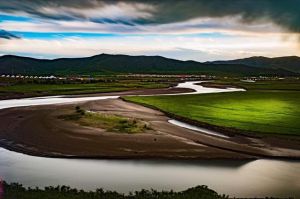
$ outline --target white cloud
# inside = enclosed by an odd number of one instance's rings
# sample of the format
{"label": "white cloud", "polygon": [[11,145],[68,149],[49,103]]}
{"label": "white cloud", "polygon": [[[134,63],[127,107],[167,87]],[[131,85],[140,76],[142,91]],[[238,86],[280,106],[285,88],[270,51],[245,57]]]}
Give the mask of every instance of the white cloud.
{"label": "white cloud", "polygon": [[102,19],[119,20],[130,21],[136,19],[145,19],[153,17],[151,13],[154,9],[154,6],[146,4],[140,3],[132,3],[120,2],[113,4],[105,4],[102,2],[95,2],[96,6],[84,8],[70,7],[63,6],[59,7],[43,7],[39,8],[40,12],[46,15],[57,16],[63,16],[71,18],[86,19],[88,20],[93,19]]}
{"label": "white cloud", "polygon": [[291,34],[283,30],[278,26],[266,21],[262,21],[259,23],[248,25],[241,23],[240,16],[235,17],[211,18],[201,18],[180,22],[167,24],[137,25],[130,25],[114,23],[99,23],[88,21],[68,21],[58,20],[36,21],[24,22],[8,21],[0,22],[0,29],[4,29],[8,31],[38,32],[70,32],[93,33],[105,33],[128,34],[151,34],[162,35],[160,34],[179,35],[205,33],[221,33],[234,36],[245,35],[250,35],[255,36],[266,35],[283,34],[287,35]]}
{"label": "white cloud", "polygon": [[[163,55],[174,58],[183,59],[192,59],[204,61],[218,59],[228,59],[258,55],[270,56],[299,55],[299,43],[297,34],[291,33],[281,27],[287,27],[277,20],[272,20],[266,16],[267,12],[253,20],[247,21],[247,9],[241,4],[243,12],[231,12],[227,13],[228,9],[224,9],[224,14],[200,12],[201,7],[206,12],[205,5],[194,2],[198,7],[193,5],[175,1],[170,4],[135,1],[101,1],[91,0],[74,2],[61,0],[55,1],[37,1],[30,4],[26,1],[6,1],[2,3],[4,8],[17,7],[21,9],[8,9],[11,14],[28,17],[30,21],[17,21],[9,20],[0,22],[0,28],[9,31],[44,33],[54,32],[59,33],[116,33],[118,37],[88,38],[67,37],[63,36],[49,39],[32,39],[24,38],[20,40],[13,39],[8,41],[0,40],[0,53],[23,54],[30,54],[49,57],[73,57],[88,56],[100,53],[110,53],[158,55]],[[208,33],[207,36],[195,36],[202,33]],[[182,5],[192,5],[187,7]],[[148,23],[152,21],[157,23]]]}
{"label": "white cloud", "polygon": [[289,55],[299,55],[298,43],[296,35],[287,40],[283,41],[280,36],[272,36],[266,35],[259,37],[253,37],[249,36],[226,38],[202,38],[192,37],[170,36],[156,36],[134,37],[127,36],[117,37],[106,37],[102,38],[86,39],[75,37],[70,37],[62,39],[48,40],[34,39],[8,40],[10,41],[0,40],[0,53],[13,54],[31,54],[48,57],[76,57],[89,56],[102,53],[138,55],[160,55],[178,59],[187,60],[191,59],[201,61],[238,58],[252,56],[267,56],[271,57]]}

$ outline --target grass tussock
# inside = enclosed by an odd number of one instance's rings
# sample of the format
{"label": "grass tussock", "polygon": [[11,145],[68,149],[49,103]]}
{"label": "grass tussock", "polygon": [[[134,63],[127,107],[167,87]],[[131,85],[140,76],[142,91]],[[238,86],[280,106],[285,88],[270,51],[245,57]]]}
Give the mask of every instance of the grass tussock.
{"label": "grass tussock", "polygon": [[111,114],[86,111],[77,106],[76,108],[75,106],[75,112],[71,114],[63,115],[59,116],[59,118],[70,121],[73,121],[83,126],[87,126],[92,127],[105,129],[109,132],[126,133],[131,134],[142,133],[150,129],[149,124],[141,120],[133,118],[129,118],[117,115]]}

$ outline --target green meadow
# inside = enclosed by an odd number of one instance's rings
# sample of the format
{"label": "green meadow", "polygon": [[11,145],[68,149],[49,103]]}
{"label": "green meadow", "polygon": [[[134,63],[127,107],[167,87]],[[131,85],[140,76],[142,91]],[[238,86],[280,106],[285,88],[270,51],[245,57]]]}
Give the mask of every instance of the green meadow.
{"label": "green meadow", "polygon": [[238,79],[221,79],[223,80],[218,80],[214,81],[214,83],[226,85],[232,85],[238,87],[244,88],[248,90],[252,90],[263,91],[271,90],[274,91],[274,90],[281,91],[300,91],[300,81],[299,79],[295,79],[275,80],[270,80],[258,81],[254,83],[243,82]]}
{"label": "green meadow", "polygon": [[113,92],[140,89],[162,88],[170,86],[170,83],[162,82],[145,82],[138,80],[119,80],[121,81],[109,82],[83,83],[65,83],[67,84],[57,83],[14,83],[9,85],[1,86],[0,84],[0,96],[12,96],[16,95],[23,96],[34,96],[57,95],[62,95],[85,94],[94,93]]}
{"label": "green meadow", "polygon": [[292,86],[276,84],[269,82],[263,82],[264,86],[258,83],[248,84],[248,92],[219,93],[217,94],[202,94],[192,95],[170,96],[132,97],[125,97],[125,99],[134,102],[152,106],[167,112],[186,118],[194,120],[211,125],[230,128],[237,129],[243,132],[249,132],[281,134],[300,135],[300,91],[296,88],[300,86],[294,83],[292,88]]}

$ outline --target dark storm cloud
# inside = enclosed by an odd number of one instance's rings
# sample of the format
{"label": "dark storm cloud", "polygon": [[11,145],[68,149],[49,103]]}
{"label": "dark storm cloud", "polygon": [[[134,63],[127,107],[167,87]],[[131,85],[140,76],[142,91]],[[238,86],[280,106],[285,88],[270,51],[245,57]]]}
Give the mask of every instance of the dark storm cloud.
{"label": "dark storm cloud", "polygon": [[[176,0],[150,0],[146,1],[138,0],[109,1],[91,0],[8,0],[0,2],[0,12],[9,13],[16,13],[20,11],[25,13],[43,18],[62,20],[87,20],[99,23],[121,23],[127,25],[133,25],[137,24],[141,25],[154,24],[161,24],[179,22],[191,19],[205,17],[216,17],[237,16],[241,17],[242,22],[247,23],[256,23],[257,21],[266,20],[270,21],[282,27],[291,32],[300,32],[300,0]],[[58,13],[54,12],[45,12],[44,8],[58,9],[62,7],[66,8],[85,9],[100,7],[107,5],[116,5],[119,3],[125,3],[129,5],[140,4],[144,4],[153,7],[153,9],[146,9],[143,7],[137,7],[137,9],[145,9],[142,11],[150,13],[150,17],[139,16],[141,17],[119,19],[111,18],[109,12],[106,16],[98,17],[88,17],[82,13],[70,12],[66,9],[65,12]]]}
{"label": "dark storm cloud", "polygon": [[184,1],[175,1],[178,2],[174,4],[169,0],[160,5],[160,10],[165,12],[163,15],[158,15],[157,20],[161,22],[170,22],[174,21],[190,19],[198,17],[214,17],[237,16],[241,16],[243,22],[248,23],[253,23],[257,21],[264,20],[269,20],[291,31],[300,32],[300,1],[298,0],[228,0],[189,0],[188,4]]}
{"label": "dark storm cloud", "polygon": [[4,30],[0,30],[0,40],[1,38],[4,39],[18,39],[21,38],[11,33]]}

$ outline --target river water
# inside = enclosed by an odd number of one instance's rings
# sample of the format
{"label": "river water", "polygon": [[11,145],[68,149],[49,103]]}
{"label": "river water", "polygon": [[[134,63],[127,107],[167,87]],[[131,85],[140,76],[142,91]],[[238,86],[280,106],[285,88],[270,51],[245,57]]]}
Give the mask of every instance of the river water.
{"label": "river water", "polygon": [[225,138],[230,138],[224,134],[211,130],[207,129],[192,125],[188,124],[187,123],[172,119],[168,121],[169,123],[185,128],[196,131],[202,133],[215,136]]}
{"label": "river water", "polygon": [[[159,190],[168,190],[172,189],[178,191],[191,187],[199,185],[206,185],[220,193],[238,197],[261,197],[268,196],[300,198],[300,162],[294,161],[263,160],[247,161],[233,161],[228,160],[220,161],[215,160],[178,162],[178,161],[141,161],[125,160],[120,161],[114,160],[91,160],[69,159],[62,159],[35,157],[10,151],[0,148],[0,177],[9,182],[17,182],[21,183],[25,186],[37,186],[42,187],[52,185],[68,185],[78,188],[88,190],[94,190],[97,188],[102,188],[126,193],[144,188],[148,189],[153,188]],[[110,98],[116,98],[119,96],[70,98],[61,96],[52,97],[34,98],[15,100],[6,100],[0,101],[0,109],[14,107],[80,102],[91,100],[98,100]],[[188,82],[177,85],[178,87],[193,88],[197,91],[193,93],[209,93],[209,88],[205,88],[195,85],[194,82]],[[215,92],[228,92],[228,90],[220,89],[212,89],[210,93]],[[240,91],[242,90],[229,89],[232,91]],[[195,128],[192,126],[186,126],[186,128]],[[208,133],[217,133],[215,132],[205,132]]]}

